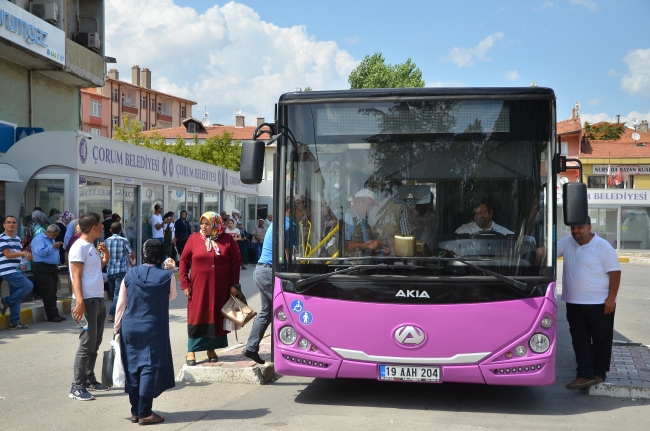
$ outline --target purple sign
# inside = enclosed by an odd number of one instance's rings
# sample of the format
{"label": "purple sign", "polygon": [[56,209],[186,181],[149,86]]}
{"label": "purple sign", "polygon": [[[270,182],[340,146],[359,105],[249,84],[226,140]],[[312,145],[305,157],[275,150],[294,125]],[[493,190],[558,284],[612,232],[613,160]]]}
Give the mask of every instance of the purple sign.
{"label": "purple sign", "polygon": [[170,178],[173,177],[174,167],[173,161],[171,157],[170,156],[169,163],[169,174]]}
{"label": "purple sign", "polygon": [[166,157],[163,157],[162,164],[162,170],[163,176],[167,176],[167,162]]}

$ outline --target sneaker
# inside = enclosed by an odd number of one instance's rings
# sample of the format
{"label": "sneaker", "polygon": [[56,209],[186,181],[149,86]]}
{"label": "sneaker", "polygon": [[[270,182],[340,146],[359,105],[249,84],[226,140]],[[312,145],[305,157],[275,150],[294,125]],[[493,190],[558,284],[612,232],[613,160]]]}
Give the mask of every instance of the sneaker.
{"label": "sneaker", "polygon": [[69,397],[69,398],[81,401],[86,401],[93,400],[96,398],[88,392],[85,388],[82,388],[78,389],[73,385],[70,392]]}
{"label": "sneaker", "polygon": [[9,329],[29,329],[29,326],[26,324],[22,324],[21,322],[17,322],[15,323],[11,323],[9,327]]}
{"label": "sneaker", "polygon": [[114,322],[114,320],[115,320],[113,315],[108,315],[107,317],[107,321],[110,322]]}
{"label": "sneaker", "polygon": [[108,388],[103,386],[102,384],[97,381],[93,381],[95,382],[88,383],[86,384],[86,388],[92,391],[108,391]]}
{"label": "sneaker", "polygon": [[0,297],[0,313],[1,315],[5,315],[6,311],[9,307],[9,305],[5,303],[4,299]]}

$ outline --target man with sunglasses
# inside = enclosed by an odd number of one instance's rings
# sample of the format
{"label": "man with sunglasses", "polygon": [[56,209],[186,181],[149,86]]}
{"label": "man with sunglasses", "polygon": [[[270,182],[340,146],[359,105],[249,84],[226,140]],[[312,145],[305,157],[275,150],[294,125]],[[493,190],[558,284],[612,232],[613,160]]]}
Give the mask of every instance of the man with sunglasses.
{"label": "man with sunglasses", "polygon": [[471,234],[483,231],[492,231],[504,235],[508,235],[513,234],[513,232],[493,222],[493,212],[490,204],[486,201],[482,201],[473,209],[474,222],[464,224],[457,229],[454,233],[461,234]]}

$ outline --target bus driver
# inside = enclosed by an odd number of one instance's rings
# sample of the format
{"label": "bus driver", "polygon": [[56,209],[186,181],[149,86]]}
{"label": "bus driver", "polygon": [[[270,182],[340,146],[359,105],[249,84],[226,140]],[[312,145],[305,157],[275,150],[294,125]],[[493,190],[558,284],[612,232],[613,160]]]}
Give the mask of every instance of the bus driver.
{"label": "bus driver", "polygon": [[497,224],[492,221],[493,213],[491,206],[486,200],[482,200],[473,210],[474,222],[464,224],[457,229],[456,229],[455,233],[460,234],[471,234],[483,231],[493,231],[500,234],[505,235],[513,234],[513,232]]}

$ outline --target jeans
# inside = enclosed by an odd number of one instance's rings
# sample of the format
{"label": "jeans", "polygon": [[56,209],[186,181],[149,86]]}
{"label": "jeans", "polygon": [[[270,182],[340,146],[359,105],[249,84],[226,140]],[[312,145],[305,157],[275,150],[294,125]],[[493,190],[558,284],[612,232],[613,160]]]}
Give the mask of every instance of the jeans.
{"label": "jeans", "polygon": [[124,277],[125,277],[126,273],[116,273],[114,274],[107,275],[108,280],[109,292],[112,299],[112,304],[108,313],[108,314],[115,317],[116,307],[117,303],[121,284]]}
{"label": "jeans", "polygon": [[[106,310],[103,298],[89,298],[83,300],[86,308],[86,316],[88,323],[88,330],[78,328],[79,334],[79,346],[75,357],[73,370],[74,376],[74,384],[77,389],[83,388],[87,383],[91,383],[97,380],[94,371],[96,360],[98,355],[98,351],[102,341],[106,316]],[[72,300],[72,310],[76,305],[76,299]]]}
{"label": "jeans", "polygon": [[129,393],[129,399],[131,406],[131,412],[132,416],[136,416],[140,418],[145,418],[151,416],[153,412],[152,411],[153,398],[142,396],[137,392],[133,393]]}
{"label": "jeans", "polygon": [[247,342],[246,349],[251,352],[258,352],[260,342],[264,335],[271,321],[273,301],[273,287],[272,268],[259,265],[256,267],[253,275],[254,281],[261,293],[261,309],[255,320]]}
{"label": "jeans", "polygon": [[566,315],[569,327],[577,365],[576,369],[578,378],[592,379],[596,376],[606,379],[606,374],[610,368],[613,341],[614,313],[604,315],[604,304],[578,304],[566,303]]}
{"label": "jeans", "polygon": [[29,295],[32,292],[33,284],[21,271],[3,275],[4,280],[8,282],[9,286],[10,295],[3,298],[3,302],[10,306],[10,323],[12,324],[20,322],[20,307],[22,299]]}
{"label": "jeans", "polygon": [[59,280],[58,269],[58,265],[39,262],[33,262],[32,270],[37,284],[39,285],[45,313],[48,320],[49,320],[59,317],[59,312],[57,306],[57,289]]}
{"label": "jeans", "polygon": [[259,260],[261,256],[263,245],[263,243],[255,243],[256,253],[257,251],[256,261],[260,261]]}

